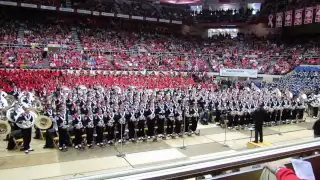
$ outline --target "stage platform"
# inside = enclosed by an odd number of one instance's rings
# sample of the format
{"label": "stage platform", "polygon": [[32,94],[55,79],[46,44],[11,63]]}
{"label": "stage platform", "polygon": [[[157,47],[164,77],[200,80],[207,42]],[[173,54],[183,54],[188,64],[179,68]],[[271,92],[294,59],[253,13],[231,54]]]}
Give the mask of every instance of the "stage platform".
{"label": "stage platform", "polygon": [[[127,143],[123,145],[107,146],[104,148],[96,147],[93,149],[86,149],[83,151],[78,151],[72,148],[68,151],[64,153],[54,149],[43,149],[44,140],[36,140],[32,139],[31,146],[35,151],[31,152],[27,155],[19,151],[6,151],[7,142],[0,140],[0,169],[1,179],[10,180],[22,179],[29,180],[34,179],[59,180],[71,177],[112,172],[121,170],[125,170],[153,165],[201,158],[205,159],[209,156],[221,156],[221,154],[227,154],[239,151],[247,150],[247,144],[250,140],[250,130],[227,130],[225,146],[224,147],[225,130],[213,124],[207,125],[198,125],[201,133],[199,137],[195,135],[185,138],[185,142],[186,150],[180,149],[183,142],[182,138],[162,140],[155,142],[150,141],[134,143]],[[283,125],[280,130],[282,135],[278,135],[278,127],[267,127],[263,129],[264,136],[264,140],[273,145],[283,144],[295,142],[313,138],[313,131],[310,130],[313,124],[313,119],[309,119],[306,123]],[[120,151],[126,154],[125,158],[120,158],[116,156]]]}
{"label": "stage platform", "polygon": [[261,142],[263,143],[259,142],[257,143],[253,142],[249,142],[248,141],[247,146],[248,149],[259,148],[272,146],[272,144],[268,142]]}

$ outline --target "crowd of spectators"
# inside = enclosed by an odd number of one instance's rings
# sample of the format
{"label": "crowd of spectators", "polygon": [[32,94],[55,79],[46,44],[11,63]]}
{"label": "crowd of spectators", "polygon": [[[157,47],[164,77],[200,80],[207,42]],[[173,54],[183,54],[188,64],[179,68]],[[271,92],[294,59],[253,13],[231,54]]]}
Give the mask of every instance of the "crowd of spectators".
{"label": "crowd of spectators", "polygon": [[36,67],[42,64],[43,64],[42,51],[38,49],[24,48],[13,48],[15,47],[10,48],[2,46],[0,46],[0,60],[1,60],[0,64],[5,67],[18,67],[25,68],[23,67],[27,65],[29,68]]}
{"label": "crowd of spectators", "polygon": [[196,16],[196,21],[207,22],[245,22],[252,17],[252,9],[245,10],[243,9],[236,10],[232,9],[224,10],[203,10],[195,12],[191,10],[189,5],[185,5],[181,4],[177,5],[171,4],[159,4],[146,1],[140,1],[114,0],[68,0],[70,1],[62,0],[11,0],[14,1],[28,3],[54,6],[61,7],[70,7],[78,9],[111,13],[131,15],[134,16],[141,16],[154,18],[167,19],[177,20],[186,22],[190,23],[194,20],[193,16]]}
{"label": "crowd of spectators", "polygon": [[[176,26],[166,26],[162,24],[121,20],[110,18],[109,22],[105,24],[105,19],[70,17],[66,18],[49,15],[43,18],[40,12],[34,14],[30,9],[27,15],[33,18],[19,20],[9,20],[8,16],[4,16],[0,21],[2,25],[0,30],[0,43],[7,43],[2,45],[0,54],[2,66],[11,67],[34,67],[38,64],[47,63],[50,68],[71,68],[129,70],[183,71],[218,72],[223,68],[244,68],[257,69],[259,73],[278,74],[285,74],[301,63],[318,64],[320,60],[318,56],[320,48],[317,43],[292,43],[288,46],[269,39],[256,38],[252,35],[235,38],[228,34],[220,35],[205,39],[181,35],[181,29],[177,29]],[[49,44],[57,44],[60,48],[51,48],[44,56],[44,48]]]}
{"label": "crowd of spectators", "polygon": [[[131,87],[141,89],[154,89],[177,88],[186,88],[196,85],[191,77],[184,77],[180,75],[174,76],[170,75],[158,74],[152,74],[147,76],[140,74],[117,74],[119,75],[111,74],[103,74],[102,72],[98,74],[88,74],[87,70],[85,75],[83,72],[70,74],[65,71],[59,71],[37,70],[33,71],[13,70],[0,70],[0,84],[3,90],[7,92],[12,91],[13,85],[11,84],[15,84],[19,89],[33,91],[37,92],[41,92],[45,89],[49,93],[62,86],[75,87],[80,85],[84,85],[88,87],[98,86],[100,85],[104,87],[109,88],[116,86],[123,88],[127,88]],[[206,87],[210,87],[208,84]]]}
{"label": "crowd of spectators", "polygon": [[222,36],[205,40],[194,39],[177,35],[173,32],[160,26],[136,26],[129,23],[117,22],[113,22],[110,26],[101,28],[97,27],[91,28],[89,24],[86,27],[78,26],[76,32],[78,36],[83,50],[77,50],[74,38],[70,33],[70,28],[66,24],[61,22],[50,26],[25,22],[23,40],[16,37],[13,41],[22,43],[24,45],[33,45],[26,49],[22,49],[19,47],[1,49],[2,65],[9,67],[21,67],[21,64],[28,64],[28,67],[35,67],[35,62],[44,61],[41,55],[43,48],[37,48],[37,45],[58,44],[62,46],[59,49],[48,53],[48,60],[51,68],[85,68],[125,70],[135,70],[180,71],[202,71],[206,72],[211,71],[217,72],[223,68],[244,68],[257,69],[259,73],[278,74],[284,74],[290,71],[294,67],[302,63],[315,64],[319,63],[319,58],[312,58],[318,55],[320,49],[314,44],[308,46],[302,45],[278,45],[270,41],[264,40],[257,41],[235,38],[232,39],[229,35]]}
{"label": "crowd of spectators", "polygon": [[222,10],[223,9],[218,10],[202,9],[204,10],[198,12],[194,12],[194,14],[196,17],[198,21],[212,23],[223,23],[221,22],[228,23],[234,23],[245,22],[255,14],[251,13],[253,12],[253,9],[249,9],[245,10],[244,8],[240,8],[239,10],[234,9]]}
{"label": "crowd of spectators", "polygon": [[314,92],[318,94],[320,89],[319,90],[320,77],[319,72],[315,71],[293,71],[293,73],[280,79],[278,82],[275,82],[272,84],[282,90],[287,90],[294,93],[297,96],[300,92],[304,92],[306,94],[311,93],[309,92]]}
{"label": "crowd of spectators", "polygon": [[64,48],[74,48],[76,47],[70,28],[66,27],[65,24],[61,23],[56,23],[44,24],[36,22],[25,22],[24,25],[25,25],[24,30],[24,38],[21,40],[24,45],[40,45],[57,44],[61,45]]}
{"label": "crowd of spectators", "polygon": [[267,18],[272,13],[283,11],[289,9],[301,8],[313,5],[320,1],[314,0],[266,0],[262,3],[260,12],[253,13],[253,9],[247,9],[241,8],[237,10],[236,9],[218,10],[205,9],[194,11],[189,8],[191,7],[187,5],[161,4],[157,4],[152,2],[144,1],[107,0],[68,0],[70,1],[62,0],[9,0],[20,2],[47,5],[61,7],[72,7],[72,8],[111,13],[132,15],[133,16],[141,16],[155,18],[178,20],[186,22],[193,22],[193,20],[200,22],[220,23],[223,22],[235,23],[251,21],[255,20],[258,17]]}

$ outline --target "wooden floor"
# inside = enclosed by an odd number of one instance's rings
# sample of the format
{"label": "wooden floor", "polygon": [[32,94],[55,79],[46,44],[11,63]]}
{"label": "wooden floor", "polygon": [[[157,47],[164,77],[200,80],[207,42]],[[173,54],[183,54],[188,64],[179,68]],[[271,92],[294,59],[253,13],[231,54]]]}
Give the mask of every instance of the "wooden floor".
{"label": "wooden floor", "polygon": [[[199,125],[201,136],[185,137],[186,150],[179,149],[183,144],[183,138],[162,140],[157,142],[152,142],[126,143],[121,149],[121,145],[112,146],[108,146],[104,148],[97,147],[83,151],[78,151],[74,149],[69,149],[69,151],[64,153],[54,149],[43,149],[44,140],[32,140],[31,147],[36,150],[27,155],[19,151],[8,151],[5,149],[7,145],[5,141],[0,142],[0,175],[2,180],[14,180],[21,179],[25,180],[36,179],[61,179],[78,176],[117,171],[171,162],[183,161],[189,159],[195,159],[238,151],[247,150],[247,144],[250,140],[250,131],[245,131],[227,130],[227,139],[226,143],[228,147],[223,146],[225,136],[223,129],[213,124],[207,125]],[[274,145],[296,142],[313,138],[313,132],[311,129],[314,120],[308,117],[307,122],[298,124],[282,125],[280,129],[282,136],[278,135],[279,127],[268,127],[264,128],[264,140]],[[120,158],[116,156],[120,151],[126,154],[125,158]]]}

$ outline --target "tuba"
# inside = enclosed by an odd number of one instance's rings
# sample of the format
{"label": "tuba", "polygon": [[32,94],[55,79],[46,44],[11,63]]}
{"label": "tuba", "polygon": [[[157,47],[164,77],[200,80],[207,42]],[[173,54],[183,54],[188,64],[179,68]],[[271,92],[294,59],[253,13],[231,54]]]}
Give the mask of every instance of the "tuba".
{"label": "tuba", "polygon": [[11,127],[9,123],[7,122],[9,121],[6,121],[0,120],[0,138],[5,137],[10,133],[11,133]]}
{"label": "tuba", "polygon": [[[11,122],[15,122],[15,120],[24,112],[21,108],[14,106],[16,107],[12,107],[7,110],[6,111],[6,119]],[[16,113],[18,114],[15,114],[15,110],[19,108],[20,110]]]}
{"label": "tuba", "polygon": [[38,128],[43,130],[48,129],[52,126],[53,123],[51,119],[47,116],[39,115],[41,116],[39,116],[35,119],[35,123],[34,123]]}
{"label": "tuba", "polygon": [[13,106],[16,101],[17,101],[15,97],[12,95],[8,95],[4,98],[7,100],[8,106]]}
{"label": "tuba", "polygon": [[39,98],[37,98],[33,101],[32,102],[32,107],[33,107],[38,111],[43,111],[43,107],[41,102]]}
{"label": "tuba", "polygon": [[35,120],[38,116],[37,111],[35,109],[31,108],[29,108],[30,114],[33,118],[33,121],[15,121],[16,125],[20,128],[25,129],[30,128],[34,125],[35,121]]}

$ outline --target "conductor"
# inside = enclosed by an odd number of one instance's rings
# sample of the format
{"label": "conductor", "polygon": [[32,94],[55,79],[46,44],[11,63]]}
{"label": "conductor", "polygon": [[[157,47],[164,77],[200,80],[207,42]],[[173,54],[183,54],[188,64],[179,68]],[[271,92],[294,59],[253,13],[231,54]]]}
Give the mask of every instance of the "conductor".
{"label": "conductor", "polygon": [[255,141],[253,142],[258,143],[258,136],[260,136],[260,143],[264,142],[263,141],[263,130],[262,132],[263,123],[265,120],[267,116],[267,112],[263,109],[263,104],[261,104],[258,109],[255,110],[257,111],[254,111],[252,116],[255,124]]}

